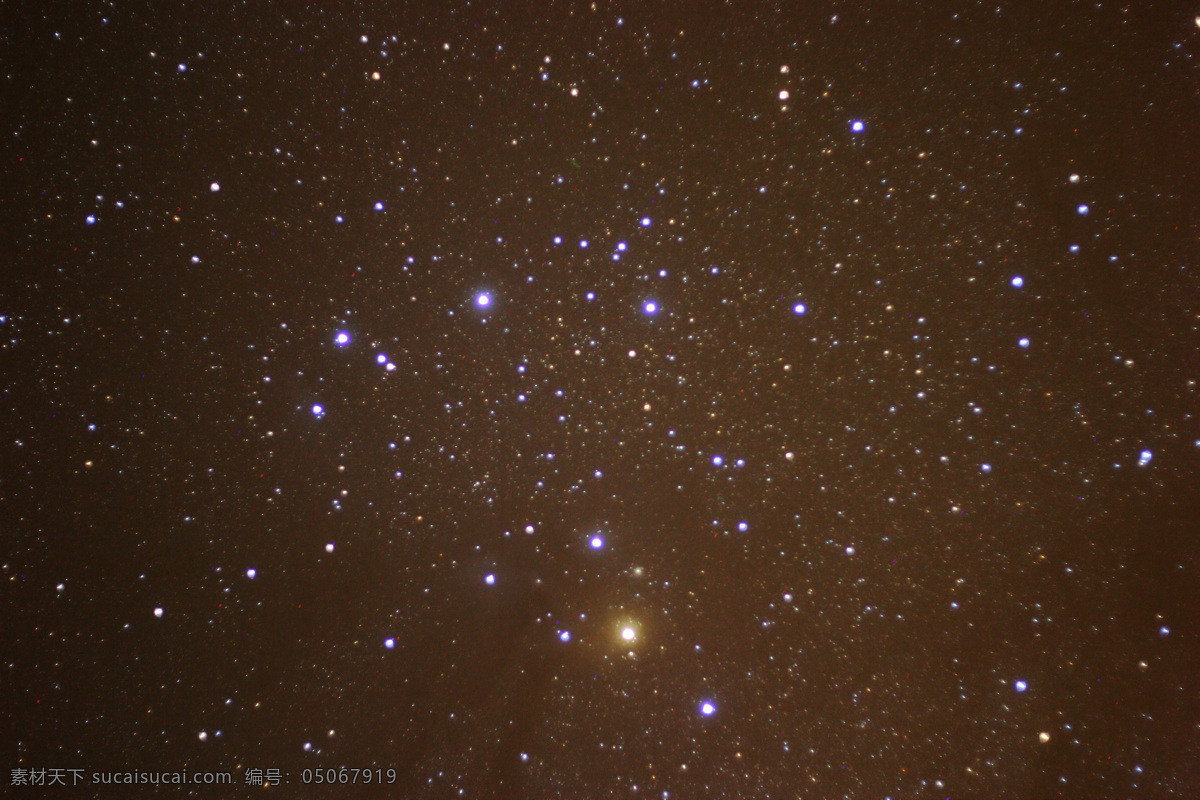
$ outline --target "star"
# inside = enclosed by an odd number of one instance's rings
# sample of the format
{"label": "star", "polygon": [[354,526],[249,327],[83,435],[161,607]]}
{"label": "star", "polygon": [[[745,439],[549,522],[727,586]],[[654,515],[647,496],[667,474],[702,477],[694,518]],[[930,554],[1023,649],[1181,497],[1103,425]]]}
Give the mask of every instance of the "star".
{"label": "star", "polygon": [[714,703],[706,700],[701,703],[699,709],[700,713],[705,716],[712,716],[717,710]]}
{"label": "star", "polygon": [[476,305],[480,308],[487,308],[492,302],[489,294],[485,293],[481,293],[476,296],[475,301]]}
{"label": "star", "polygon": [[794,314],[799,315],[803,315],[807,312],[806,304],[797,302],[793,307]]}
{"label": "star", "polygon": [[631,642],[635,640],[637,635],[635,629],[631,627],[624,627],[621,632],[621,638],[627,642]]}
{"label": "star", "polygon": [[658,308],[657,304],[653,301],[647,301],[644,305],[644,309],[645,313],[649,315],[653,315],[657,312]]}
{"label": "star", "polygon": [[860,120],[853,120],[850,125],[851,131],[854,133],[862,133],[865,129],[865,123]]}
{"label": "star", "polygon": [[334,341],[339,346],[345,346],[349,344],[351,340],[351,337],[349,333],[343,331],[336,334]]}
{"label": "star", "polygon": [[598,535],[591,537],[590,546],[594,549],[602,549],[604,545],[604,540]]}

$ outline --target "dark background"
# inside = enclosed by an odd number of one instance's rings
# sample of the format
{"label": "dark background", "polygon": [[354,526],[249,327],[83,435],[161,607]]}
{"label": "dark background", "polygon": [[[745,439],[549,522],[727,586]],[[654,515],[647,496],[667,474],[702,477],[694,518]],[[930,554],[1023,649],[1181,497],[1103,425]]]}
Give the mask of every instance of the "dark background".
{"label": "dark background", "polygon": [[[243,769],[286,769],[295,797],[1193,797],[1200,791],[1198,350],[1198,27],[1187,4],[511,3],[79,3],[0,7],[3,139],[0,292],[0,745],[5,769],[233,769],[236,790],[59,789],[54,796],[240,796]],[[395,785],[356,789],[301,786],[303,768],[395,768]]]}

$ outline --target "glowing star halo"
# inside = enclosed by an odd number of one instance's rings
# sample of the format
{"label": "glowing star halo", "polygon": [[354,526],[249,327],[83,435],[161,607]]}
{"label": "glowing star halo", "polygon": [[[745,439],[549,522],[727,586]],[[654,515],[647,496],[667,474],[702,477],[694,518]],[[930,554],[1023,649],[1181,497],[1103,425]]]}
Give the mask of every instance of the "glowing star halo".
{"label": "glowing star halo", "polygon": [[491,304],[492,300],[489,294],[485,293],[481,293],[475,297],[475,304],[480,308],[488,308]]}
{"label": "glowing star halo", "polygon": [[637,632],[632,626],[626,626],[621,631],[621,637],[623,641],[632,643],[637,637]]}

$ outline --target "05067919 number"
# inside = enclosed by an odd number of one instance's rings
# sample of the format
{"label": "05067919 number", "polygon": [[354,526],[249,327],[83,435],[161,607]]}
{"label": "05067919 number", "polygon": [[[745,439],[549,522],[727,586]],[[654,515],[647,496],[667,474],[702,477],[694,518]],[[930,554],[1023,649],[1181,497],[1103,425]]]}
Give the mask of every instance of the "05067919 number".
{"label": "05067919 number", "polygon": [[394,768],[385,769],[379,768],[342,768],[304,769],[301,774],[303,784],[394,784],[397,779],[397,774]]}

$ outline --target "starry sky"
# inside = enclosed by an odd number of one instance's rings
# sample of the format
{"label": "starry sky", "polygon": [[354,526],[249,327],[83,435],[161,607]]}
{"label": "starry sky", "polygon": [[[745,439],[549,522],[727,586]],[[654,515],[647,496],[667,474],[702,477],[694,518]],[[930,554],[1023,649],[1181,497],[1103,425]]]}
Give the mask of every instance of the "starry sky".
{"label": "starry sky", "polygon": [[[3,37],[5,259],[0,272],[0,575],[3,579],[0,741],[6,769],[112,769],[280,770],[292,797],[651,798],[1194,797],[1200,786],[1200,426],[1198,422],[1200,26],[1190,3],[739,3],[82,3],[6,8]],[[304,776],[332,767],[392,770],[381,786],[314,786]]]}

